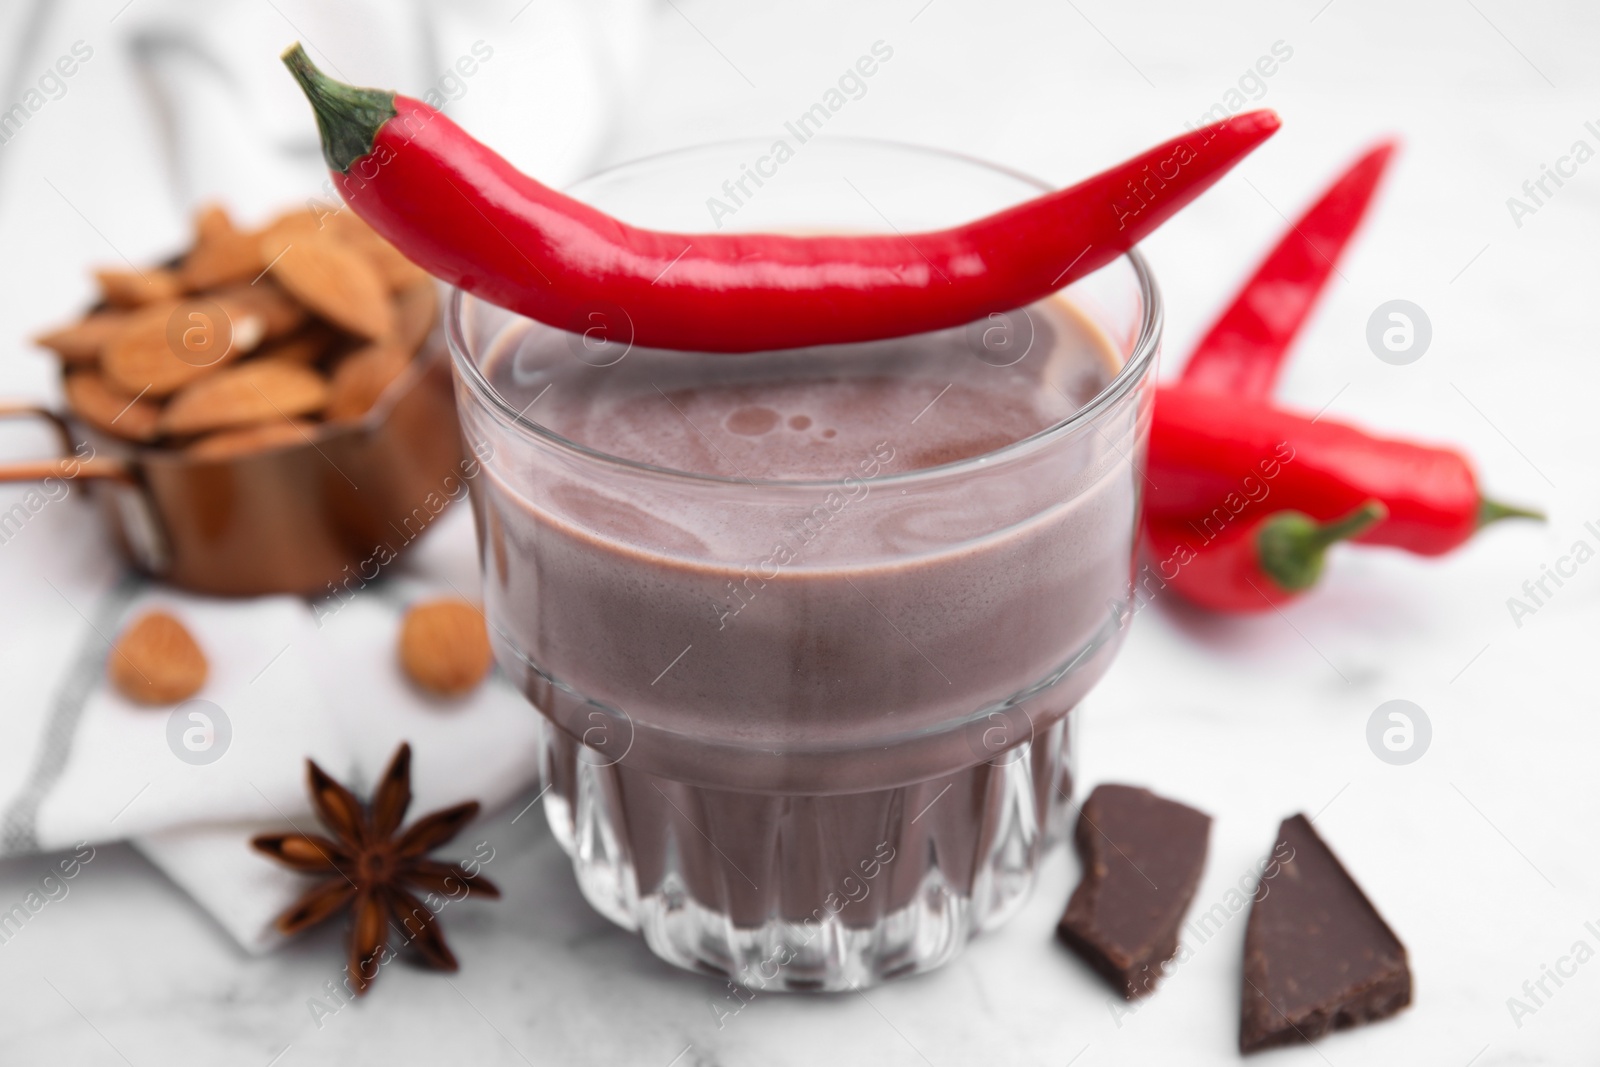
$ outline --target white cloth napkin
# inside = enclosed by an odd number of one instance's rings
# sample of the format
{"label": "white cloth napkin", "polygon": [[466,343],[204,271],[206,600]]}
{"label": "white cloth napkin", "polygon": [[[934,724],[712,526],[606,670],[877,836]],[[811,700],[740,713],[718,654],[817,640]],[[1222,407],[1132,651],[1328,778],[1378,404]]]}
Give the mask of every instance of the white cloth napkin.
{"label": "white cloth napkin", "polygon": [[[414,815],[474,797],[492,809],[527,791],[538,775],[538,716],[499,675],[461,701],[433,701],[410,686],[397,669],[395,648],[401,610],[415,598],[478,594],[470,510],[458,504],[378,583],[333,610],[292,597],[222,600],[185,595],[129,574],[117,557],[92,506],[75,487],[62,499],[28,497],[29,486],[0,486],[0,518],[22,502],[26,517],[0,525],[0,655],[7,732],[0,750],[0,856],[128,838],[252,952],[273,944],[270,921],[305,884],[247,848],[248,836],[266,829],[313,826],[305,788],[306,756],[362,793],[371,787],[401,739],[413,744]],[[24,338],[79,311],[90,297],[89,266],[157,260],[184,246],[194,206],[217,198],[250,223],[324,192],[324,177],[310,112],[276,57],[297,38],[329,72],[358,83],[391,86],[434,102],[530,172],[559,185],[587,169],[601,144],[651,15],[650,0],[571,0],[442,2],[255,0],[36,0],[0,14],[0,111],[24,100],[26,119],[0,141],[0,245],[14,261],[0,300],[10,351],[0,365],[0,397],[59,403],[55,369]],[[211,671],[197,702],[169,712],[130,705],[103,681],[108,642],[129,618],[155,606],[183,618],[206,652]],[[45,454],[53,445],[37,428],[0,425],[0,456]],[[71,54],[73,75],[39,80]],[[214,762],[196,762],[192,744],[204,748],[208,728]],[[470,854],[470,828],[456,847]]]}

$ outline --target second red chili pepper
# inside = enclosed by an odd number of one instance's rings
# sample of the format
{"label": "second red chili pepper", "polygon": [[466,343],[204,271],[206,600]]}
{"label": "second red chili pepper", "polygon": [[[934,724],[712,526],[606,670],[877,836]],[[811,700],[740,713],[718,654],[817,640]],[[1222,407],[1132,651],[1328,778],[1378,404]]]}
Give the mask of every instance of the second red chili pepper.
{"label": "second red chili pepper", "polygon": [[1182,385],[1212,392],[1251,397],[1270,396],[1288,350],[1336,269],[1336,262],[1360,224],[1397,145],[1385,140],[1362,155],[1293,223],[1193,351],[1182,372]]}
{"label": "second red chili pepper", "polygon": [[1169,387],[1158,389],[1149,448],[1149,476],[1154,487],[1145,502],[1150,518],[1202,520],[1213,513],[1230,520],[1249,503],[1298,509],[1323,522],[1347,513],[1371,499],[1384,504],[1388,518],[1355,538],[1361,542],[1396,546],[1422,555],[1439,555],[1458,547],[1486,523],[1510,517],[1543,518],[1536,512],[1501,504],[1483,497],[1470,461],[1455,450],[1378,437],[1333,421],[1286,412],[1262,402]]}

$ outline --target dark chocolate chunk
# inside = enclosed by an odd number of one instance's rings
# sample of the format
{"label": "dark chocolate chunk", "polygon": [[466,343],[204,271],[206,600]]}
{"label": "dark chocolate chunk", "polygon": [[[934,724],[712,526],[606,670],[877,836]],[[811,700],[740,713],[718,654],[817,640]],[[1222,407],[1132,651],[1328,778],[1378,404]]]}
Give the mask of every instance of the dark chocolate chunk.
{"label": "dark chocolate chunk", "polygon": [[1334,1029],[1343,1029],[1389,1017],[1411,1003],[1412,987],[1406,949],[1304,816],[1299,814],[1281,823],[1276,846],[1251,909],[1245,943],[1239,1049],[1245,1053],[1316,1038]]}
{"label": "dark chocolate chunk", "polygon": [[1177,952],[1179,927],[1195,893],[1206,858],[1210,816],[1187,806],[1158,796],[1145,789],[1122,785],[1099,785],[1082,805],[1074,839],[1085,870],[1058,926],[1058,935],[1130,1000],[1152,991],[1162,975],[1162,967]]}

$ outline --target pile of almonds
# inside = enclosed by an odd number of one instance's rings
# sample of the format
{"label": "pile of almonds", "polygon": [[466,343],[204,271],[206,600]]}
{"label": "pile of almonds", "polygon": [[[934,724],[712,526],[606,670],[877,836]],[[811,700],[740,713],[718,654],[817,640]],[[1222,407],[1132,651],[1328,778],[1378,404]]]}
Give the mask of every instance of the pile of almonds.
{"label": "pile of almonds", "polygon": [[307,209],[285,213],[260,230],[241,230],[221,207],[212,205],[197,214],[194,247],[172,266],[96,271],[102,302],[83,319],[35,338],[64,362],[66,400],[73,414],[96,431],[139,444],[186,450],[200,458],[234,456],[307,441],[317,423],[359,421],[409,365],[438,319],[436,283],[348,210],[317,214]]}

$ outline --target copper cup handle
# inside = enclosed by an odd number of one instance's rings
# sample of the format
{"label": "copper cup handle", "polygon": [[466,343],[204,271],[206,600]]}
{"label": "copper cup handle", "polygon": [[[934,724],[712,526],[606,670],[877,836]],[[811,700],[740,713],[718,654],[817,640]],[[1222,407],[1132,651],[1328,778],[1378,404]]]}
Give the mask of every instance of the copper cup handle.
{"label": "copper cup handle", "polygon": [[50,478],[66,480],[90,479],[130,481],[130,473],[125,463],[99,456],[81,458],[75,455],[71,431],[65,420],[56,412],[34,404],[0,402],[0,418],[32,417],[41,419],[51,424],[57,435],[64,454],[61,458],[0,463],[0,483],[43,481]]}

